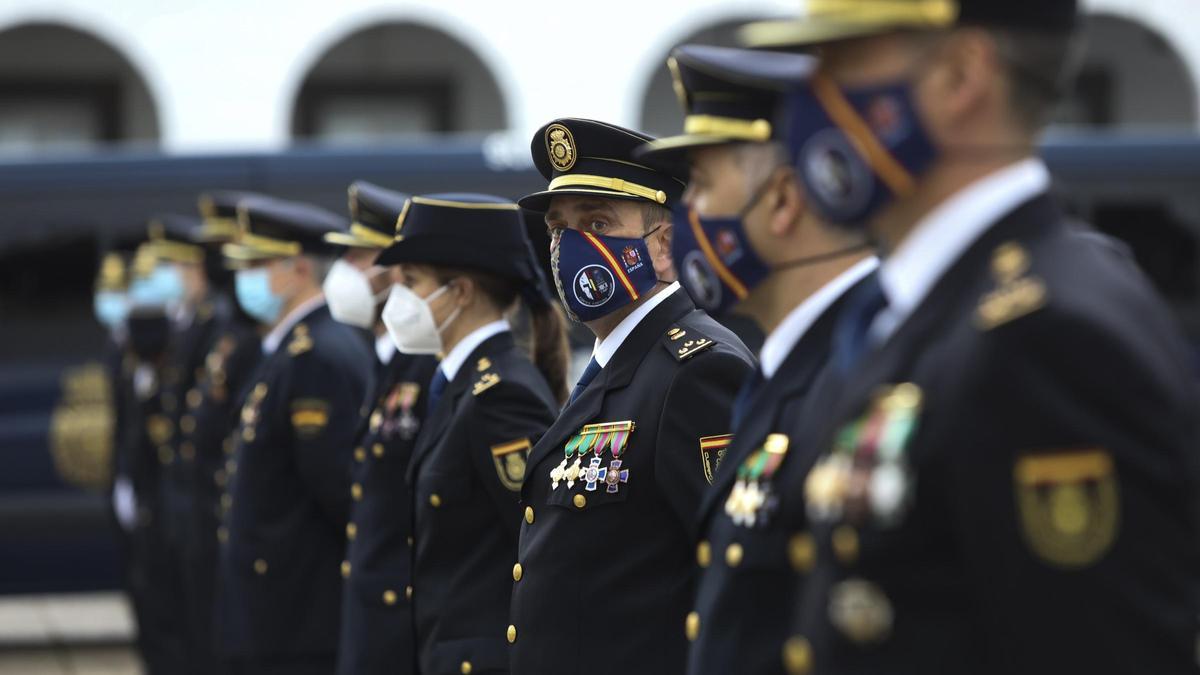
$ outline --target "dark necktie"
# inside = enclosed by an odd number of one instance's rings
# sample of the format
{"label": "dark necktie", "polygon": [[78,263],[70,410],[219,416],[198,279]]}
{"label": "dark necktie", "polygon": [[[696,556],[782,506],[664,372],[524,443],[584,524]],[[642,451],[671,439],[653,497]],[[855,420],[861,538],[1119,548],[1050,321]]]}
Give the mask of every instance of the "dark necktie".
{"label": "dark necktie", "polygon": [[733,403],[730,426],[730,433],[736,433],[750,411],[751,404],[765,382],[765,377],[759,365],[745,379]]}
{"label": "dark necktie", "polygon": [[589,362],[572,392],[567,404],[568,406],[578,398],[601,370],[603,369],[593,357]]}
{"label": "dark necktie", "polygon": [[448,382],[448,380],[441,367],[438,367],[430,384],[428,399],[428,413],[432,414],[435,410],[442,394]]}
{"label": "dark necktie", "polygon": [[836,362],[842,373],[848,373],[870,349],[870,329],[876,316],[889,305],[877,272],[867,277],[848,299],[838,319],[834,335],[834,346]]}

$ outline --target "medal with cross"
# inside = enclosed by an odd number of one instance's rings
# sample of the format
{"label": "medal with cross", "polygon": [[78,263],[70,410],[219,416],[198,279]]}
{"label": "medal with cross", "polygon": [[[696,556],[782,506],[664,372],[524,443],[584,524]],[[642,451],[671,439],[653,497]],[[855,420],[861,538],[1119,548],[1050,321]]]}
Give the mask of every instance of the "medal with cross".
{"label": "medal with cross", "polygon": [[[635,426],[632,421],[591,424],[584,426],[579,433],[571,438],[564,448],[564,458],[551,472],[551,488],[556,489],[561,482],[566,481],[568,488],[572,488],[576,480],[583,482],[585,490],[595,492],[602,483],[607,493],[618,493],[620,483],[628,483],[629,469],[621,469],[622,463],[620,457]],[[608,467],[601,466],[606,449],[613,458]],[[594,453],[585,467],[582,460],[589,452]]]}

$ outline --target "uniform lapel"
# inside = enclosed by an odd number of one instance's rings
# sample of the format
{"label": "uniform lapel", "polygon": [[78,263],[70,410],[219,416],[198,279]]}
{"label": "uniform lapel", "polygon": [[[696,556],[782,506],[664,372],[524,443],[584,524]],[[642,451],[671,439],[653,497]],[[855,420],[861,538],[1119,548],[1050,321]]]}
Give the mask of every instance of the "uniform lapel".
{"label": "uniform lapel", "polygon": [[563,447],[567,439],[585,424],[590,422],[599,414],[608,393],[628,386],[642,361],[672,324],[695,309],[690,298],[681,288],[664,300],[642,319],[618,349],[609,363],[577,400],[565,409],[531,452],[528,467],[534,467],[547,456]]}
{"label": "uniform lapel", "polygon": [[[711,487],[706,493],[699,514],[701,523],[708,518],[712,509],[716,507],[727,494],[736,477],[737,469],[750,453],[759,448],[765,436],[774,431],[782,431],[781,426],[785,421],[780,419],[783,410],[795,399],[807,394],[821,369],[829,360],[832,335],[838,313],[846,298],[857,288],[856,284],[825,310],[793,348],[775,374],[755,397],[750,407],[752,413],[746,418],[731,447],[732,452],[724,459]],[[790,429],[793,420],[787,420]]]}
{"label": "uniform lapel", "polygon": [[412,482],[417,468],[424,456],[439,444],[453,421],[460,400],[479,376],[474,364],[483,356],[493,357],[497,354],[514,346],[512,333],[505,331],[489,338],[474,349],[457,372],[453,380],[448,383],[435,410],[429,412],[429,418],[423,430],[419,432],[416,447],[408,468],[408,480]]}
{"label": "uniform lapel", "polygon": [[861,365],[846,380],[833,419],[843,423],[858,416],[861,407],[876,387],[895,378],[895,368],[909,360],[908,356],[927,347],[933,335],[944,328],[945,319],[952,314],[973,311],[979,278],[989,274],[991,255],[1001,243],[1044,232],[1062,219],[1060,213],[1050,194],[1044,193],[1024,203],[984,233],[946,272],[914,312],[898,329],[884,345],[868,354]]}

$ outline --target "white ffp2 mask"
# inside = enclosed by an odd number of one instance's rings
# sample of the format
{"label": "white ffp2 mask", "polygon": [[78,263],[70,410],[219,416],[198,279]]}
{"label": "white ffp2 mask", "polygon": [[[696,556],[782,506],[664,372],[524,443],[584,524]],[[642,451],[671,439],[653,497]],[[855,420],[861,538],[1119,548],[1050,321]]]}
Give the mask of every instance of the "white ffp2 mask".
{"label": "white ffp2 mask", "polygon": [[376,305],[387,295],[381,292],[378,296],[372,293],[370,283],[364,272],[344,260],[339,259],[334,262],[323,284],[323,289],[332,317],[339,322],[365,329],[369,329],[374,325]]}
{"label": "white ffp2 mask", "polygon": [[450,286],[445,285],[435,291],[426,298],[422,298],[402,284],[393,284],[382,313],[382,320],[399,351],[406,354],[436,354],[443,351],[441,332],[453,322],[459,315],[461,308],[456,308],[440,327],[436,324],[429,303],[446,291]]}

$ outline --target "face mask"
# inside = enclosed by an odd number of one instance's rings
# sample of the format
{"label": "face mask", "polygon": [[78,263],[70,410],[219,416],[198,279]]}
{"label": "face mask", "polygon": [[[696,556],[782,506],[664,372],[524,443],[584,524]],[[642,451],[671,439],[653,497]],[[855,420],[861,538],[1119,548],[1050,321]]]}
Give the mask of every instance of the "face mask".
{"label": "face mask", "polygon": [[600,236],[564,228],[560,233],[558,246],[552,251],[551,260],[557,291],[569,317],[578,322],[588,322],[604,317],[639,299],[658,283],[645,238],[624,238]]}
{"label": "face mask", "polygon": [[266,325],[272,325],[279,319],[284,303],[283,298],[272,292],[268,272],[265,267],[237,271],[235,279],[235,293],[238,301],[243,310],[257,321]]}
{"label": "face mask", "polygon": [[131,304],[144,307],[173,308],[182,303],[185,293],[182,277],[179,272],[173,265],[158,264],[148,276],[136,279],[131,284],[128,297]]}
{"label": "face mask", "polygon": [[788,99],[788,142],[794,161],[816,210],[830,223],[863,229],[882,209],[912,193],[921,174],[932,165],[939,153],[923,127],[909,82],[842,90],[825,77],[817,76],[807,85],[793,92]]}
{"label": "face mask", "polygon": [[681,283],[698,306],[716,316],[722,315],[745,298],[773,272],[820,263],[865,250],[869,245],[863,244],[794,260],[772,267],[758,256],[747,236],[744,219],[766,192],[769,183],[758,190],[744,209],[736,216],[725,218],[704,218],[682,205],[673,210],[673,229],[672,254]]}
{"label": "face mask", "polygon": [[110,330],[125,321],[129,308],[129,303],[124,293],[113,291],[97,291],[94,298],[94,310],[96,318],[106,327]]}
{"label": "face mask", "polygon": [[437,354],[443,351],[443,344],[441,334],[460,314],[462,308],[456,308],[439,327],[435,322],[430,303],[447,290],[450,285],[445,285],[435,291],[426,298],[422,298],[402,284],[393,284],[382,313],[382,320],[399,351],[406,354]]}
{"label": "face mask", "polygon": [[354,265],[339,259],[333,263],[323,285],[323,289],[332,317],[339,322],[365,329],[371,328],[374,324],[377,304],[388,296],[386,290],[377,295],[373,294],[367,276]]}

